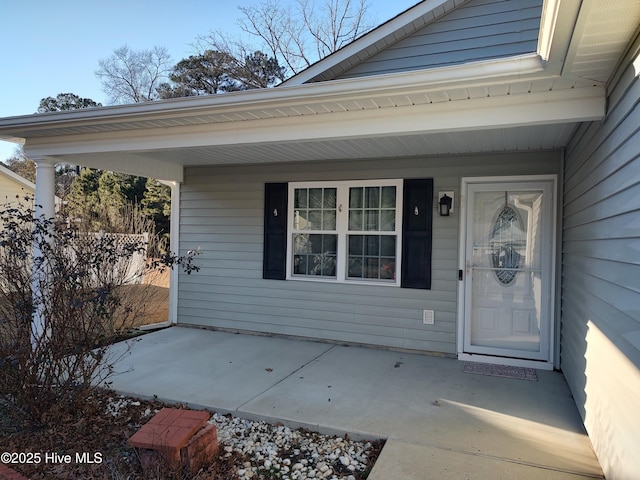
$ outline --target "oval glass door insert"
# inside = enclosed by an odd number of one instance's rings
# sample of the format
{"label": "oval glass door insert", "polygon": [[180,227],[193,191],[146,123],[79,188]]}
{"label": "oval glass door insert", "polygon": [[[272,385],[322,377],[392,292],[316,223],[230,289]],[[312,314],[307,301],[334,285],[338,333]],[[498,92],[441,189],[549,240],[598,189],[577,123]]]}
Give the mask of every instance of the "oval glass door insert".
{"label": "oval glass door insert", "polygon": [[501,285],[508,286],[514,283],[518,274],[518,270],[522,265],[522,256],[519,252],[526,247],[526,233],[524,224],[517,210],[511,205],[505,204],[498,212],[494,221],[491,231],[489,250],[490,259],[496,278]]}

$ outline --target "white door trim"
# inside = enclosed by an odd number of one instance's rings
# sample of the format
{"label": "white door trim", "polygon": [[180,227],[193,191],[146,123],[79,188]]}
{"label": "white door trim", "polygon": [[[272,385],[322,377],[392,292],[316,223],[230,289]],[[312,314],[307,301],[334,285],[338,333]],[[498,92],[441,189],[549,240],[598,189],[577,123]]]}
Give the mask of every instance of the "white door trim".
{"label": "white door trim", "polygon": [[[528,367],[549,370],[553,370],[556,347],[556,320],[555,315],[557,311],[555,307],[556,284],[557,232],[557,198],[558,180],[557,175],[525,175],[521,176],[505,176],[465,177],[461,178],[459,228],[460,233],[459,244],[459,269],[462,273],[463,277],[458,283],[457,354],[460,360]],[[487,355],[473,354],[464,352],[464,346],[466,303],[465,285],[467,244],[467,194],[469,184],[475,184],[505,182],[535,182],[542,181],[552,182],[552,196],[551,203],[552,217],[549,222],[551,229],[553,250],[550,255],[551,281],[550,289],[551,299],[551,323],[549,327],[549,339],[548,358],[542,361],[521,359]]]}

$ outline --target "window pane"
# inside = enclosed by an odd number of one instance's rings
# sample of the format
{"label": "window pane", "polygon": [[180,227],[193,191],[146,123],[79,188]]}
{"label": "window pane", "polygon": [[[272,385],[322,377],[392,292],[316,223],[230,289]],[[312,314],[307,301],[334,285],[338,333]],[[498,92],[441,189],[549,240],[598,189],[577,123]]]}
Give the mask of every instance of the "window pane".
{"label": "window pane", "polygon": [[396,186],[388,186],[386,187],[382,187],[382,193],[381,208],[388,208],[395,209],[396,203]]}
{"label": "window pane", "polygon": [[337,235],[309,234],[295,234],[293,237],[293,275],[309,275],[318,276],[335,277],[336,273],[336,257]]}
{"label": "window pane", "polygon": [[295,189],[294,200],[294,208],[307,208],[308,206],[308,198],[307,189]]}
{"label": "window pane", "polygon": [[335,210],[332,211],[330,210],[323,211],[323,215],[322,230],[336,230],[336,214]]}
{"label": "window pane", "polygon": [[297,230],[306,230],[310,228],[309,219],[308,220],[309,210],[295,210],[294,215],[294,223],[293,227]]}
{"label": "window pane", "polygon": [[388,258],[382,257],[380,260],[381,265],[380,272],[380,279],[388,279],[395,280],[396,276],[395,275],[395,257]]}
{"label": "window pane", "polygon": [[309,235],[305,234],[293,234],[293,250],[294,254],[306,253],[310,251]]}
{"label": "window pane", "polygon": [[363,255],[363,246],[364,236],[360,235],[349,235],[349,255]]}
{"label": "window pane", "polygon": [[365,208],[376,208],[376,209],[380,207],[380,187],[366,187],[365,192]]}
{"label": "window pane", "polygon": [[394,281],[396,277],[396,235],[348,235],[348,263],[347,276],[350,278],[361,278],[385,280],[390,280]]}
{"label": "window pane", "polygon": [[297,275],[307,275],[307,262],[308,256],[304,255],[294,255],[293,273]]}
{"label": "window pane", "polygon": [[336,273],[336,259],[335,255],[331,256],[332,255],[325,255],[320,258],[321,271],[320,275],[325,276],[331,277],[335,277]]}
{"label": "window pane", "polygon": [[309,208],[313,208],[318,209],[322,208],[323,203],[322,202],[323,192],[323,188],[310,188],[309,191]]}
{"label": "window pane", "polygon": [[364,230],[369,231],[379,231],[379,210],[364,210]]}
{"label": "window pane", "polygon": [[310,247],[309,251],[312,253],[317,254],[322,254],[323,252],[323,235],[319,235],[317,234],[315,235],[309,235],[309,243]]}
{"label": "window pane", "polygon": [[375,279],[380,278],[379,273],[379,258],[365,258],[364,261],[363,274],[363,278],[371,278]]}
{"label": "window pane", "polygon": [[337,250],[337,235],[322,235],[323,239],[323,253],[335,255]]}
{"label": "window pane", "polygon": [[359,187],[357,188],[350,188],[350,195],[349,208],[363,208],[363,188]]}
{"label": "window pane", "polygon": [[354,231],[361,231],[363,230],[362,226],[363,212],[360,210],[349,210],[349,230]]}
{"label": "window pane", "polygon": [[380,237],[380,255],[388,257],[395,257],[396,251],[396,237],[391,235],[384,235]]}
{"label": "window pane", "polygon": [[310,189],[295,189],[294,194],[294,204],[295,208],[294,215],[293,228],[297,230],[336,230],[336,206],[337,188],[312,188]]}
{"label": "window pane", "polygon": [[315,230],[322,230],[322,210],[309,210],[309,225],[306,229]]}
{"label": "window pane", "polygon": [[324,191],[323,207],[330,209],[335,209],[336,205],[337,189],[335,188],[325,188]]}
{"label": "window pane", "polygon": [[395,210],[381,210],[380,215],[380,231],[395,231]]}
{"label": "window pane", "polygon": [[349,262],[347,276],[357,278],[362,278],[362,257],[349,257]]}
{"label": "window pane", "polygon": [[379,247],[380,237],[376,235],[374,236],[364,236],[365,240],[364,255],[371,256],[379,256]]}

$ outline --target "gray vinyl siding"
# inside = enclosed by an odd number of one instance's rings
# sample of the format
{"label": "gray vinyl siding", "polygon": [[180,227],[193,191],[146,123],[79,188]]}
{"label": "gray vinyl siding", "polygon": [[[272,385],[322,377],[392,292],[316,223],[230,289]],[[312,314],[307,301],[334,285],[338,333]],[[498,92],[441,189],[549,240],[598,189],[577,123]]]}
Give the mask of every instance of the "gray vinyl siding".
{"label": "gray vinyl siding", "polygon": [[348,78],[387,73],[433,68],[536,52],[542,7],[542,0],[471,0],[430,24],[342,74],[339,78]]}
{"label": "gray vinyl siding", "polygon": [[[421,290],[384,286],[371,286],[299,281],[262,280],[262,271],[264,183],[269,182],[348,180],[383,178],[434,178],[434,197],[439,190],[454,190],[458,203],[460,176],[559,173],[559,152],[403,159],[233,167],[187,167],[185,183],[181,187],[180,241],[182,250],[200,247],[202,252],[197,261],[203,266],[199,273],[180,276],[178,316],[179,323],[242,331],[249,331],[451,354],[456,353],[456,324],[459,218],[457,213],[448,218],[434,215],[432,290]],[[435,325],[422,325],[422,309],[435,309]]]}
{"label": "gray vinyl siding", "polygon": [[632,55],[628,56],[609,87],[608,113],[603,121],[583,125],[576,133],[566,152],[564,192],[561,365],[583,418],[596,452],[608,479],[636,479],[640,468],[640,458],[637,454],[640,435],[640,290],[640,83],[632,63],[640,48],[637,41]]}

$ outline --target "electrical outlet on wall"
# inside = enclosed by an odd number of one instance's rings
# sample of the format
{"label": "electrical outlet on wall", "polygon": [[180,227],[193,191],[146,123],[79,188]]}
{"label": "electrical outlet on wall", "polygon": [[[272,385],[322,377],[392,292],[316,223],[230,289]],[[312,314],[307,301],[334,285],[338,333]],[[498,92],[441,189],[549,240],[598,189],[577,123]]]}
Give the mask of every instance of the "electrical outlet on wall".
{"label": "electrical outlet on wall", "polygon": [[434,310],[423,310],[423,324],[429,325],[433,325],[434,323]]}

